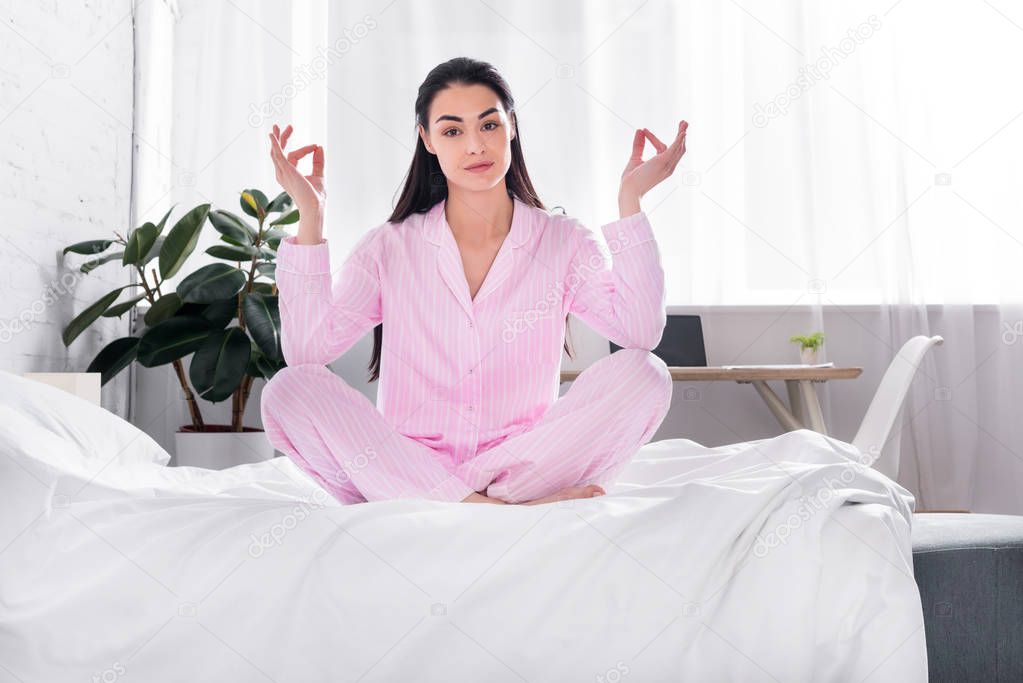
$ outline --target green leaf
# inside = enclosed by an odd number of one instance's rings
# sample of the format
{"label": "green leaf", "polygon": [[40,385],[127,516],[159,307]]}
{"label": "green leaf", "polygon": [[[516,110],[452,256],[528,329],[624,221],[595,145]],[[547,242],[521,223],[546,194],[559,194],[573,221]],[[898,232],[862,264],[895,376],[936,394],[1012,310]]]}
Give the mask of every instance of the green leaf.
{"label": "green leaf", "polygon": [[97,267],[103,264],[122,257],[124,253],[123,251],[117,251],[83,263],[80,267],[80,271],[83,273],[88,273]]}
{"label": "green leaf", "polygon": [[233,266],[222,263],[214,263],[201,268],[188,276],[178,284],[176,291],[184,302],[209,303],[231,297],[239,293],[245,286],[248,279],[246,273]]}
{"label": "green leaf", "polygon": [[263,233],[263,244],[276,251],[279,249],[279,245],[282,239],[289,236],[287,232],[279,228],[270,228]]}
{"label": "green leaf", "polygon": [[246,374],[255,378],[259,378],[263,377],[262,371],[259,369],[258,364],[259,359],[263,356],[257,345],[253,342],[250,347],[251,351],[248,365],[246,369]]}
{"label": "green leaf", "polygon": [[248,335],[238,327],[233,327],[212,333],[196,351],[189,365],[189,377],[193,386],[202,398],[212,402],[218,402],[230,397],[239,387],[245,376],[250,359],[251,347]]}
{"label": "green leaf", "polygon": [[266,197],[261,191],[254,189],[248,189],[242,191],[240,198],[240,204],[243,211],[247,214],[258,219],[266,215],[267,207],[269,203]]}
{"label": "green leaf", "polygon": [[202,314],[209,305],[205,304],[188,302],[183,302],[180,309],[174,313],[175,316],[183,316],[202,317]]}
{"label": "green leaf", "polygon": [[103,348],[88,366],[85,372],[101,372],[101,386],[108,382],[135,359],[138,345],[140,340],[136,337],[124,337],[115,340]]}
{"label": "green leaf", "polygon": [[225,210],[218,210],[210,211],[209,218],[211,223],[216,230],[221,233],[223,239],[231,244],[242,246],[253,245],[259,233],[242,219],[236,215]]}
{"label": "green leaf", "polygon": [[145,315],[144,320],[145,324],[151,327],[175,314],[181,307],[183,302],[176,292],[171,292],[158,298]]}
{"label": "green leaf", "polygon": [[281,193],[270,202],[267,207],[267,213],[280,212],[287,211],[292,205],[292,199],[286,191]]}
{"label": "green leaf", "polygon": [[266,295],[274,295],[273,284],[271,283],[257,281],[253,283],[252,290],[253,292],[257,292]]}
{"label": "green leaf", "polygon": [[210,204],[203,204],[194,208],[177,221],[166,237],[161,249],[159,259],[159,266],[161,278],[166,279],[176,274],[195,247],[202,228],[208,216]]}
{"label": "green leaf", "polygon": [[286,366],[285,361],[274,361],[263,356],[256,360],[256,365],[263,377],[268,380],[272,378],[276,372]]}
{"label": "green leaf", "polygon": [[145,367],[152,367],[168,363],[186,356],[200,347],[210,335],[211,330],[208,322],[202,318],[191,316],[174,316],[162,321],[145,331],[140,338],[137,354],[138,362]]}
{"label": "green leaf", "polygon": [[158,256],[166,239],[166,236],[160,235],[155,240],[148,252],[142,260],[139,265],[144,266]]}
{"label": "green leaf", "polygon": [[238,310],[238,304],[237,297],[233,297],[220,301],[213,302],[205,306],[199,315],[208,321],[213,329],[221,329],[225,327],[237,316]]}
{"label": "green leaf", "polygon": [[262,352],[271,359],[278,359],[282,357],[280,340],[281,326],[277,296],[268,296],[255,292],[250,292],[245,297],[242,304],[242,309],[247,330]]}
{"label": "green leaf", "polygon": [[136,265],[143,257],[149,253],[158,236],[159,230],[154,224],[147,222],[132,232],[128,237],[122,261],[123,265]]}
{"label": "green leaf", "polygon": [[63,342],[67,347],[90,325],[101,316],[118,297],[123,289],[134,286],[138,286],[137,283],[120,287],[108,293],[92,304],[72,320],[64,329],[62,335]]}
{"label": "green leaf", "polygon": [[226,259],[232,261],[249,261],[260,253],[255,247],[251,246],[215,245],[206,249],[205,253],[218,258]]}
{"label": "green leaf", "polygon": [[298,221],[300,217],[298,208],[271,222],[269,225],[274,226],[292,224]]}
{"label": "green leaf", "polygon": [[276,263],[259,263],[256,268],[259,276],[264,276],[275,280],[276,272]]}
{"label": "green leaf", "polygon": [[250,189],[249,191],[256,200],[258,205],[262,208],[265,212],[269,204],[269,201],[266,196],[263,192],[257,189]]}
{"label": "green leaf", "polygon": [[164,228],[167,220],[169,216],[176,204],[170,207],[162,218],[156,226],[158,234],[162,234]]}
{"label": "green leaf", "polygon": [[105,311],[102,315],[105,317],[120,317],[125,312],[133,308],[142,299],[146,298],[145,293],[124,302],[112,306]]}
{"label": "green leaf", "polygon": [[64,248],[62,254],[66,254],[69,252],[80,254],[92,255],[100,253],[106,250],[115,241],[108,239],[100,239],[98,240],[88,240],[70,245]]}

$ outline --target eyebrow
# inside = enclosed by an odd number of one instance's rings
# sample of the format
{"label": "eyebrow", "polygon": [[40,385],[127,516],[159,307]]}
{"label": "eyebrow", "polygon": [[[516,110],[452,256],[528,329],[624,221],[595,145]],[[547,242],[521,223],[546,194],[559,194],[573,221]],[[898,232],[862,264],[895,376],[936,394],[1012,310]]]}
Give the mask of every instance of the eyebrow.
{"label": "eyebrow", "polygon": [[[443,115],[438,117],[435,121],[435,123],[439,122],[443,120],[451,120],[461,122],[465,121],[460,117],[452,115]],[[488,115],[500,111],[495,107],[493,107],[484,111],[478,115],[478,119],[481,119]]]}

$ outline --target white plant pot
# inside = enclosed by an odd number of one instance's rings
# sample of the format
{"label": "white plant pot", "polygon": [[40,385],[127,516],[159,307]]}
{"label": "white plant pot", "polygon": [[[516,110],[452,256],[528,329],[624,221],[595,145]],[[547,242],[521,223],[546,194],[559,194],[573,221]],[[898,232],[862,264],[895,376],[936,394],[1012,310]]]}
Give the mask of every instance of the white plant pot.
{"label": "white plant pot", "polygon": [[804,364],[813,365],[818,363],[818,349],[811,348],[807,347],[808,348],[801,348],[800,353],[800,362]]}
{"label": "white plant pot", "polygon": [[219,470],[242,464],[259,462],[273,458],[275,454],[275,449],[263,430],[248,427],[242,432],[229,431],[225,425],[207,425],[207,427],[219,427],[225,431],[194,432],[185,430],[191,427],[187,425],[175,433],[175,466],[192,466]]}

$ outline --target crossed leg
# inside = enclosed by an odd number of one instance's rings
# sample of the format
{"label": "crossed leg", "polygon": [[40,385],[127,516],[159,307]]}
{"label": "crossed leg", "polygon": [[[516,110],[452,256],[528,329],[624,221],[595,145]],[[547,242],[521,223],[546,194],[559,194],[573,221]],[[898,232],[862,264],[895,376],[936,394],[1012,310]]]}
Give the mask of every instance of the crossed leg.
{"label": "crossed leg", "polygon": [[511,437],[458,466],[454,472],[473,489],[510,503],[521,503],[549,495],[570,486],[585,484],[609,485],[644,443],[649,441],[666,416],[672,395],[672,381],[664,361],[644,349],[621,349],[596,362],[581,372],[567,392],[561,397],[527,430]]}
{"label": "crossed leg", "polygon": [[264,387],[261,399],[261,415],[266,434],[270,442],[343,504],[398,498],[422,498],[446,501],[460,501],[476,491],[452,473],[452,465],[443,454],[393,428],[369,399],[324,365],[305,364],[281,368]]}
{"label": "crossed leg", "polygon": [[610,484],[642,445],[650,439],[663,420],[670,404],[673,383],[663,361],[645,349],[622,349],[585,368],[566,392],[528,429],[480,453],[456,468],[443,454],[393,429],[369,399],[323,365],[289,366],[277,372],[261,393],[261,415],[268,440],[343,504],[398,498],[421,498],[457,502],[478,491],[510,503],[528,502],[579,484]]}

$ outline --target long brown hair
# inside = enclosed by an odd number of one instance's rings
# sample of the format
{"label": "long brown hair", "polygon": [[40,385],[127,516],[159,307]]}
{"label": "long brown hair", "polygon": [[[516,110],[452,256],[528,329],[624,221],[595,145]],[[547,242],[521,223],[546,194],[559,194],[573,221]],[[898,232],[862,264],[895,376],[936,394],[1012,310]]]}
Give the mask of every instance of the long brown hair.
{"label": "long brown hair", "polygon": [[[489,87],[499,98],[512,123],[515,136],[511,141],[512,160],[505,177],[505,184],[509,195],[531,206],[546,210],[532,184],[527,171],[521,146],[521,131],[518,124],[514,101],[506,81],[490,63],[464,57],[457,57],[433,67],[419,87],[415,107],[416,124],[429,131],[429,109],[437,93],[453,85],[483,85]],[[415,151],[399,198],[388,222],[397,224],[413,213],[423,213],[448,196],[447,180],[436,157],[428,151],[417,131]],[[381,360],[383,322],[374,327],[374,344],[369,366],[370,382],[378,380]],[[572,357],[567,338],[563,348]]]}

